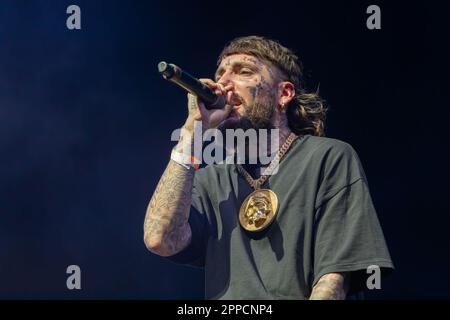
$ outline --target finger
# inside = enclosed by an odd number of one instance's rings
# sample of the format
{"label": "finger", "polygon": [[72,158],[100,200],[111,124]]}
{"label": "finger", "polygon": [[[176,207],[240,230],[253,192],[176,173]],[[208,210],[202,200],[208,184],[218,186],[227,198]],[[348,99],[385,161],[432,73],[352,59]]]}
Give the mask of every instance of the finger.
{"label": "finger", "polygon": [[226,93],[226,91],[224,85],[220,83],[217,83],[218,87],[219,90],[220,88],[221,94],[221,95],[225,95]]}
{"label": "finger", "polygon": [[234,85],[231,83],[230,83],[225,86],[222,86],[223,91],[223,95],[225,95],[226,100],[228,104],[230,104],[231,98],[230,98],[234,93]]}
{"label": "finger", "polygon": [[198,108],[200,115],[199,119],[196,120],[200,120],[202,117],[206,116],[207,112],[207,110],[205,104],[197,97],[196,101],[197,103]]}
{"label": "finger", "polygon": [[217,95],[221,96],[227,93],[225,91],[223,88],[223,85],[222,85],[218,83],[216,83],[214,89],[214,93]]}
{"label": "finger", "polygon": [[234,92],[234,85],[231,83],[230,83],[224,87],[224,90],[227,91],[233,90]]}
{"label": "finger", "polygon": [[211,88],[213,88],[213,89],[217,88],[218,84],[212,80],[210,79],[205,78],[201,78],[198,80]]}
{"label": "finger", "polygon": [[227,105],[231,105],[232,103],[232,99],[233,93],[232,91],[228,91],[227,93],[226,102]]}
{"label": "finger", "polygon": [[202,78],[198,80],[212,89],[213,89],[215,95],[222,95],[224,94],[222,88],[221,90],[220,84],[217,83],[210,79]]}

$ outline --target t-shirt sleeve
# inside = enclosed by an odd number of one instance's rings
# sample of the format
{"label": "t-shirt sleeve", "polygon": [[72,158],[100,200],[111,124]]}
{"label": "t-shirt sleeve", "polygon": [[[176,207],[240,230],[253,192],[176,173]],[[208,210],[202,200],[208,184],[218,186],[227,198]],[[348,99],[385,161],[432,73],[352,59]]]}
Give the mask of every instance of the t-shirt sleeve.
{"label": "t-shirt sleeve", "polygon": [[364,172],[355,151],[347,144],[343,149],[330,153],[323,171],[323,178],[316,207],[314,249],[314,286],[323,275],[333,272],[351,272],[350,281],[350,293],[364,288],[367,279],[370,275],[366,271],[369,266],[379,266],[382,276],[391,270],[393,266],[380,224],[372,201]]}
{"label": "t-shirt sleeve", "polygon": [[204,267],[205,261],[206,248],[209,234],[207,215],[207,208],[206,204],[208,200],[206,190],[204,190],[197,176],[202,173],[198,172],[195,177],[193,186],[191,207],[188,221],[192,232],[192,236],[190,244],[184,249],[175,255],[166,258],[176,263],[189,265],[196,267]]}

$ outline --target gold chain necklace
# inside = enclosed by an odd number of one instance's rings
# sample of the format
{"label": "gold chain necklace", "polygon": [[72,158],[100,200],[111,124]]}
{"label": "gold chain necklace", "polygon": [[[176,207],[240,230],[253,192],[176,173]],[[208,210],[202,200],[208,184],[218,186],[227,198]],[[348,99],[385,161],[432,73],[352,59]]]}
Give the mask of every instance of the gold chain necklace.
{"label": "gold chain necklace", "polygon": [[278,199],[275,193],[269,189],[260,189],[261,185],[264,184],[275,168],[279,163],[292,144],[298,137],[298,136],[291,132],[286,140],[278,151],[276,155],[264,172],[259,178],[255,180],[251,176],[241,165],[237,164],[237,168],[239,173],[244,176],[247,181],[254,190],[250,195],[248,195],[242,204],[239,211],[239,220],[242,227],[246,230],[252,232],[258,232],[263,230],[271,224],[276,216],[278,209]]}

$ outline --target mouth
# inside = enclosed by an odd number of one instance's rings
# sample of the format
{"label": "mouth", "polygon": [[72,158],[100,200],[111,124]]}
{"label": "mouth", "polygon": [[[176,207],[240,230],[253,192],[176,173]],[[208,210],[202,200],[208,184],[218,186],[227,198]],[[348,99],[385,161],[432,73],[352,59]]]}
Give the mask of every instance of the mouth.
{"label": "mouth", "polygon": [[226,119],[225,118],[220,127],[225,128],[225,129],[231,127],[236,124],[240,122],[241,119],[244,114],[245,104],[243,99],[238,95],[237,94],[232,96],[232,101],[231,99],[230,104],[232,104],[232,108]]}

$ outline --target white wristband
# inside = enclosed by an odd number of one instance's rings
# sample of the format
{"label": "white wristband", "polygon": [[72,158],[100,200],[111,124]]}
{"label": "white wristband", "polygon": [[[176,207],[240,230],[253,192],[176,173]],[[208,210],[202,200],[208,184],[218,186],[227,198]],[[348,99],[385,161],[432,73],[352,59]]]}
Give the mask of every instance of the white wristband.
{"label": "white wristband", "polygon": [[172,150],[171,155],[171,160],[181,165],[187,169],[189,169],[188,170],[192,168],[196,170],[199,166],[198,164],[194,164],[193,161],[194,158],[183,153]]}

